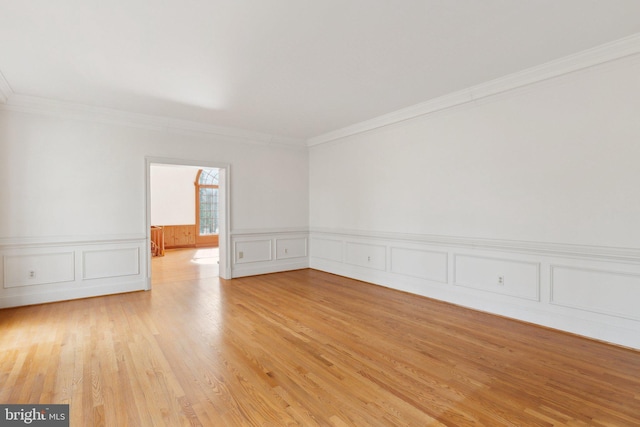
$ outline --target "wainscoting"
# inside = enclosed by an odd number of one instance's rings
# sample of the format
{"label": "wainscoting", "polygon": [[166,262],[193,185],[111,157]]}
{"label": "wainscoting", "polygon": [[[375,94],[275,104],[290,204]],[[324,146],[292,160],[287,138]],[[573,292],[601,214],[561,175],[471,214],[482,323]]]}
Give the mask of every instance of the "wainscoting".
{"label": "wainscoting", "polygon": [[308,255],[308,233],[304,231],[280,231],[267,230],[263,231],[251,231],[247,232],[237,231],[231,233],[232,255],[232,277],[240,277],[306,268],[309,266]]}
{"label": "wainscoting", "polygon": [[20,240],[0,242],[0,308],[26,305],[88,297],[146,289],[146,280],[147,276],[145,251],[147,247],[145,235],[120,238],[100,237],[90,240],[57,239],[44,241]]}
{"label": "wainscoting", "polygon": [[373,283],[387,287],[425,296],[484,311],[546,326],[633,348],[640,348],[640,250],[543,243],[456,238],[443,236],[429,236],[330,230],[311,230],[309,267]]}
{"label": "wainscoting", "polygon": [[[300,269],[308,267],[404,291],[621,345],[640,349],[640,250],[540,243],[324,230],[265,230],[261,231],[235,231],[230,234],[231,277],[239,277]],[[100,237],[83,241],[58,239],[46,241],[17,240],[0,242],[0,308],[142,290],[147,288],[148,241],[146,236]]]}

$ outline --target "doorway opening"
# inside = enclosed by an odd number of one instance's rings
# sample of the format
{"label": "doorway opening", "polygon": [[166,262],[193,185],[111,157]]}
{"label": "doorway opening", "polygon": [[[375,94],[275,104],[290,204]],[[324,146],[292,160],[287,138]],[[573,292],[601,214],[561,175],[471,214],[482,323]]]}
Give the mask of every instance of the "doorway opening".
{"label": "doorway opening", "polygon": [[148,234],[147,269],[148,273],[147,290],[151,288],[154,265],[171,263],[167,260],[159,260],[170,251],[182,251],[183,255],[177,256],[173,253],[171,258],[175,260],[186,259],[192,266],[211,269],[215,267],[216,276],[225,279],[231,278],[228,251],[230,245],[228,232],[229,210],[228,196],[229,180],[229,165],[192,160],[156,158],[146,158],[146,218]]}
{"label": "doorway opening", "polygon": [[195,190],[195,247],[218,247],[219,241],[219,169],[199,169],[196,175],[194,184]]}

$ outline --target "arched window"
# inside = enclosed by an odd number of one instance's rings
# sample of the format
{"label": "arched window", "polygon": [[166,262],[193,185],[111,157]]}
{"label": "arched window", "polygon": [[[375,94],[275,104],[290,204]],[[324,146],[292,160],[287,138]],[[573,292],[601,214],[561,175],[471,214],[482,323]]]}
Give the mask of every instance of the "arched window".
{"label": "arched window", "polygon": [[218,242],[219,224],[218,202],[219,184],[219,169],[202,169],[198,171],[195,182],[196,192],[196,229],[197,233],[196,242],[197,245],[210,245],[217,246]]}

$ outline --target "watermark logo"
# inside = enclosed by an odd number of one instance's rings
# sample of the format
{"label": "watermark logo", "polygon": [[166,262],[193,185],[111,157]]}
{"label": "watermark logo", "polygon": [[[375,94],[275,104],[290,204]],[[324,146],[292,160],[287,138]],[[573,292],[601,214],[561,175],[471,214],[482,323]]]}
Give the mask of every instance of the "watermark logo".
{"label": "watermark logo", "polygon": [[25,426],[48,427],[69,427],[69,404],[40,404],[34,405],[24,404],[8,404],[6,405],[0,405],[0,426]]}

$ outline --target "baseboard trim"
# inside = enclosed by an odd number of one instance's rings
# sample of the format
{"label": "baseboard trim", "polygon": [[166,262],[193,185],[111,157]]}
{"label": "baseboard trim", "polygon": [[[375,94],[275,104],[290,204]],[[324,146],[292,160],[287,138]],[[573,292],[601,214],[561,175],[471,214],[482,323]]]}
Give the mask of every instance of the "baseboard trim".
{"label": "baseboard trim", "polygon": [[[438,236],[415,235],[339,230],[324,231],[311,230],[309,264],[310,268],[438,300],[472,309],[507,317],[630,348],[640,349],[640,322],[636,316],[630,314],[630,302],[640,291],[640,260],[637,249],[571,245],[540,242],[526,242]],[[578,271],[596,271],[601,274],[586,278],[564,278],[556,285],[552,268],[559,265]],[[461,256],[479,261],[460,265],[454,261]],[[356,242],[362,251],[350,254],[345,248]],[[461,286],[457,278],[461,273],[471,285]],[[556,289],[562,283],[564,295],[558,300]],[[569,304],[572,300],[570,292],[576,292],[574,299],[583,303]],[[612,286],[611,277],[623,278]],[[584,295],[591,295],[586,305]],[[399,248],[405,251],[393,254]]]}
{"label": "baseboard trim", "polygon": [[272,264],[261,266],[253,266],[249,268],[234,268],[232,278],[236,278],[266,274],[297,270],[309,268],[309,264],[307,259],[295,262],[279,264]]}
{"label": "baseboard trim", "polygon": [[13,307],[33,305],[56,302],[103,296],[121,293],[133,292],[147,290],[147,280],[137,280],[129,282],[114,284],[108,284],[90,287],[85,286],[81,287],[65,288],[25,294],[6,296],[0,297],[0,309]]}

